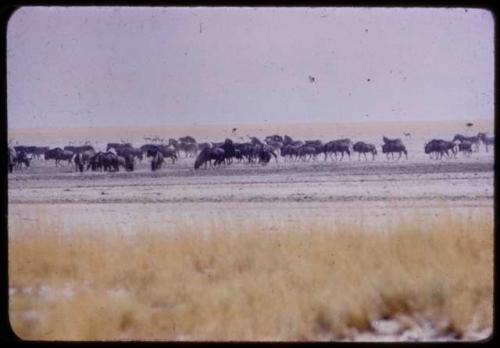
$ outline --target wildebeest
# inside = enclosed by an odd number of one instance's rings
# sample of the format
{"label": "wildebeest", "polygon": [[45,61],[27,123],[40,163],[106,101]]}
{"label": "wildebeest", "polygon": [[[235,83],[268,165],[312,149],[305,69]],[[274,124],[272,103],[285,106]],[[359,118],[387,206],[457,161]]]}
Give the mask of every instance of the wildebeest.
{"label": "wildebeest", "polygon": [[490,152],[488,150],[488,146],[494,146],[494,136],[489,137],[486,133],[478,133],[478,138],[482,141],[485,146],[486,152]]}
{"label": "wildebeest", "polygon": [[131,143],[108,143],[106,149],[107,153],[110,149],[115,149],[115,151],[118,151],[119,148],[129,147],[133,147]]}
{"label": "wildebeest", "polygon": [[276,135],[266,136],[265,141],[270,141],[282,143],[284,142],[284,140],[282,136],[278,135],[274,134]]}
{"label": "wildebeest", "polygon": [[78,171],[83,172],[84,170],[84,164],[83,157],[82,153],[78,152],[77,151],[74,155],[73,161],[75,165],[75,171]]}
{"label": "wildebeest", "polygon": [[[163,155],[160,150],[155,151],[153,150],[148,151],[148,157],[152,157],[151,162],[151,169],[154,173],[154,171],[160,169],[164,161],[163,159]],[[150,155],[151,153],[151,156],[149,156]]]}
{"label": "wildebeest", "polygon": [[142,161],[143,157],[143,151],[139,148],[137,148],[126,146],[122,147],[115,148],[116,154],[124,158],[131,156],[134,158],[136,158],[140,161]]}
{"label": "wildebeest", "polygon": [[223,163],[225,159],[225,150],[219,147],[215,147],[213,148],[206,148],[201,151],[198,155],[195,161],[194,165],[194,169],[197,170],[200,166],[204,165],[206,169],[207,163],[209,163],[212,167],[212,160],[214,161],[213,165],[219,165]]}
{"label": "wildebeest", "polygon": [[73,152],[71,153],[75,153],[87,151],[91,151],[95,153],[95,149],[92,146],[88,145],[83,145],[81,146],[65,146],[63,149],[63,150]]}
{"label": "wildebeest", "polygon": [[284,145],[281,150],[280,155],[285,158],[285,162],[288,160],[298,159],[298,150],[300,147],[301,146],[289,145]]}
{"label": "wildebeest", "polygon": [[386,153],[387,159],[389,159],[389,153],[391,153],[392,157],[393,160],[394,158],[394,153],[399,153],[399,157],[397,158],[398,160],[401,158],[401,154],[404,153],[407,160],[407,157],[408,159],[406,147],[400,141],[396,141],[394,142],[387,142],[382,145],[382,153]]}
{"label": "wildebeest", "polygon": [[331,141],[325,144],[324,147],[323,151],[325,155],[325,162],[329,156],[331,159],[333,154],[335,155],[335,159],[337,159],[337,154],[340,153],[341,155],[340,162],[344,158],[344,154],[346,153],[350,160],[350,156],[352,148],[352,142],[350,139],[344,138],[345,139],[340,139]]}
{"label": "wildebeest", "polygon": [[480,141],[479,135],[467,137],[461,134],[456,134],[452,140],[453,142],[458,141],[461,143],[465,141],[467,141],[474,145],[474,150],[475,152],[479,151],[479,147]]}
{"label": "wildebeest", "polygon": [[469,141],[465,140],[458,144],[459,151],[465,156],[467,156],[469,157],[472,152],[472,143]]}
{"label": "wildebeest", "polygon": [[316,157],[316,149],[314,146],[310,145],[301,145],[297,150],[297,157],[303,160],[304,161],[310,159],[315,159]]}
{"label": "wildebeest", "polygon": [[362,154],[363,154],[365,158],[366,161],[367,159],[367,155],[366,157],[367,152],[372,154],[372,160],[374,160],[376,155],[377,155],[377,151],[375,145],[366,143],[361,141],[357,141],[353,146],[353,151],[358,153],[358,160],[360,160],[361,153]]}
{"label": "wildebeest", "polygon": [[456,154],[456,144],[453,142],[440,139],[434,139],[424,145],[424,152],[432,158],[432,154],[436,154],[436,159],[441,159],[445,155],[450,158],[449,150],[451,150],[454,157]]}
{"label": "wildebeest", "polygon": [[174,164],[177,159],[176,151],[166,145],[164,145],[158,144],[160,145],[155,145],[147,150],[147,157],[153,157],[156,151],[160,151],[162,154],[162,160],[169,158],[171,159],[173,164]]}
{"label": "wildebeest", "polygon": [[184,154],[184,158],[190,157],[194,157],[197,155],[198,151],[198,145],[194,142],[186,142],[182,141],[180,142],[179,142],[176,148],[176,150],[180,152],[181,150]]}
{"label": "wildebeest", "polygon": [[99,152],[90,158],[89,162],[87,166],[87,170],[91,168],[94,171],[98,170],[99,171],[119,171],[119,166],[121,165],[125,168],[125,164],[122,157],[117,156],[116,154],[109,151],[105,152]]}
{"label": "wildebeest", "polygon": [[193,137],[189,136],[179,137],[179,142],[190,143],[196,143],[196,141]]}
{"label": "wildebeest", "polygon": [[55,161],[56,166],[58,166],[60,161],[63,160],[67,160],[69,165],[71,164],[73,156],[73,152],[64,150],[58,147],[56,148],[45,151],[44,156],[46,161],[47,160],[54,159]]}

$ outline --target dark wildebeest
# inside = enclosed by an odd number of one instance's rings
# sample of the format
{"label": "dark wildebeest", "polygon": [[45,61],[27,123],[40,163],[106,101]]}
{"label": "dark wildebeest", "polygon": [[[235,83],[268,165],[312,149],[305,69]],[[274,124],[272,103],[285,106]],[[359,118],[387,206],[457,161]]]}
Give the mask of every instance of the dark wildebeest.
{"label": "dark wildebeest", "polygon": [[211,146],[211,144],[206,142],[202,143],[199,143],[198,146],[198,151],[201,151],[206,148],[210,148]]}
{"label": "dark wildebeest", "polygon": [[200,166],[204,165],[206,169],[208,162],[212,167],[212,160],[214,161],[213,165],[215,166],[223,163],[225,159],[225,150],[219,147],[215,147],[213,148],[207,148],[201,151],[198,155],[195,161],[194,165],[194,169],[197,170]]}
{"label": "dark wildebeest", "polygon": [[29,159],[27,154],[26,151],[22,150],[16,153],[16,166],[18,169],[22,169],[22,168],[23,163],[26,167],[28,167],[30,166],[30,159]]}
{"label": "dark wildebeest", "polygon": [[151,171],[155,171],[161,168],[161,167],[164,162],[164,157],[160,147],[156,146],[158,147],[150,149],[147,152],[147,158],[151,157]]}
{"label": "dark wildebeest", "polygon": [[459,151],[462,152],[463,155],[466,156],[470,157],[470,156],[472,152],[472,143],[469,141],[465,140],[458,144]]}
{"label": "dark wildebeest", "polygon": [[266,165],[273,156],[276,160],[276,164],[278,162],[276,154],[271,146],[266,144],[254,144],[253,146],[252,153],[251,155],[252,159],[258,159],[258,163],[261,164]]}
{"label": "dark wildebeest", "polygon": [[180,151],[184,152],[184,157],[186,158],[190,157],[194,157],[197,155],[198,151],[198,145],[195,143],[191,142],[187,142],[181,141],[183,142],[179,142],[177,147],[176,150],[180,152]]}
{"label": "dark wildebeest", "polygon": [[301,146],[291,145],[284,145],[281,150],[281,156],[284,157],[286,163],[287,159],[288,159],[288,161],[295,159],[298,159],[298,150],[300,147]]}
{"label": "dark wildebeest", "polygon": [[34,158],[40,159],[43,154],[44,156],[45,151],[49,150],[51,148],[47,147],[43,147],[35,146],[33,152],[33,153]]}
{"label": "dark wildebeest", "polygon": [[366,157],[367,152],[372,154],[372,160],[374,160],[376,155],[377,155],[377,151],[375,145],[366,143],[361,141],[357,141],[353,146],[353,151],[358,153],[358,162],[360,159],[361,154],[363,154],[365,158],[366,161],[367,159],[367,155]]}
{"label": "dark wildebeest", "polygon": [[56,166],[58,166],[60,161],[63,160],[67,160],[69,165],[71,164],[73,156],[73,153],[70,151],[64,150],[58,147],[53,149],[47,150],[44,154],[45,160],[47,160],[54,159],[55,161]]}
{"label": "dark wildebeest", "polygon": [[282,143],[284,142],[284,140],[282,136],[278,135],[274,134],[276,135],[266,136],[265,140],[266,142],[270,141]]}
{"label": "dark wildebeest", "polygon": [[171,159],[173,165],[178,158],[175,150],[166,145],[157,145],[157,147],[162,154],[164,159],[169,158]]}
{"label": "dark wildebeest", "polygon": [[297,157],[305,161],[316,157],[316,149],[314,146],[310,145],[301,145],[297,150]]}
{"label": "dark wildebeest", "polygon": [[386,154],[388,161],[389,159],[389,153],[391,153],[392,157],[393,160],[394,158],[394,153],[399,153],[399,157],[397,159],[398,161],[401,157],[401,154],[404,153],[407,160],[407,151],[405,146],[400,142],[395,141],[397,142],[387,142],[382,145],[382,153]]}
{"label": "dark wildebeest", "polygon": [[181,137],[179,138],[179,142],[190,143],[196,143],[196,141],[193,137],[189,136],[184,136],[186,137]]}
{"label": "dark wildebeest", "polygon": [[435,154],[436,159],[441,159],[445,155],[450,158],[449,150],[451,150],[454,158],[456,154],[456,144],[453,142],[440,139],[434,139],[424,145],[424,152],[432,158],[432,154]]}
{"label": "dark wildebeest", "polygon": [[133,147],[131,143],[108,143],[106,149],[107,152],[113,149],[116,151],[118,151],[119,148],[129,147]]}
{"label": "dark wildebeest", "polygon": [[472,142],[470,143],[474,145],[474,151],[477,152],[479,151],[480,139],[478,135],[474,136],[467,137],[461,134],[456,134],[452,140],[453,142],[458,141],[461,143],[465,141]]}
{"label": "dark wildebeest", "polygon": [[92,146],[88,145],[83,145],[81,146],[65,146],[63,150],[68,151],[75,153],[87,151],[91,151],[95,153],[95,150]]}
{"label": "dark wildebeest", "polygon": [[283,142],[274,140],[272,138],[266,137],[264,141],[265,141],[266,144],[272,147],[274,151],[275,151],[279,154],[283,146]]}
{"label": "dark wildebeest", "polygon": [[351,153],[352,149],[352,140],[345,138],[331,141],[325,144],[323,148],[323,151],[325,155],[325,162],[328,157],[332,158],[332,154],[334,154],[337,161],[337,154],[340,153],[341,155],[340,161],[342,161],[346,152],[350,160]]}
{"label": "dark wildebeest", "polygon": [[125,166],[116,154],[109,151],[105,152],[99,152],[90,158],[89,162],[86,169],[92,169],[93,172],[97,170],[102,171],[102,170],[107,171],[119,171],[119,165]]}
{"label": "dark wildebeest", "polygon": [[82,153],[78,152],[77,151],[74,155],[73,161],[75,165],[75,171],[78,171],[83,172],[84,170],[84,164],[83,157]]}
{"label": "dark wildebeest", "polygon": [[132,157],[136,157],[139,161],[142,161],[143,157],[143,151],[139,148],[137,148],[125,146],[126,147],[121,147],[115,148],[116,154],[124,158],[129,157],[130,154]]}
{"label": "dark wildebeest", "polygon": [[490,152],[488,150],[488,146],[494,146],[494,136],[489,137],[486,133],[478,133],[478,138],[482,141],[485,146],[486,152]]}

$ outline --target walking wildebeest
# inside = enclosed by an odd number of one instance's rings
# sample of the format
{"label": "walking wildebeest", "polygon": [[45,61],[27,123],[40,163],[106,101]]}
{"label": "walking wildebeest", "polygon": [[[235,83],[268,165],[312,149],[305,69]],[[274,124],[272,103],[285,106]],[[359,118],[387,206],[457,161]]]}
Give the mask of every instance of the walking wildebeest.
{"label": "walking wildebeest", "polygon": [[436,154],[436,159],[441,159],[445,155],[450,158],[449,150],[451,150],[454,158],[456,154],[456,144],[451,141],[447,141],[440,139],[434,139],[424,145],[424,152],[432,158],[432,154]]}
{"label": "walking wildebeest", "polygon": [[400,142],[397,141],[393,142],[387,142],[382,145],[382,153],[386,154],[388,161],[389,159],[389,154],[390,152],[393,160],[394,158],[394,153],[399,153],[399,157],[397,159],[398,161],[401,157],[401,154],[404,153],[407,160],[407,157],[408,159],[406,147]]}
{"label": "walking wildebeest", "polygon": [[340,139],[331,141],[325,144],[324,147],[323,151],[325,155],[325,162],[329,156],[331,159],[333,153],[335,156],[336,161],[337,159],[337,153],[341,154],[340,162],[344,157],[344,153],[348,153],[347,154],[350,160],[350,156],[352,148],[352,142],[350,139],[344,138],[345,139]]}
{"label": "walking wildebeest", "polygon": [[482,141],[485,146],[486,152],[490,152],[488,150],[488,146],[494,146],[494,136],[489,137],[486,133],[478,133],[478,138]]}
{"label": "walking wildebeest", "polygon": [[374,160],[376,155],[377,155],[377,151],[375,145],[366,143],[361,141],[357,141],[353,146],[353,150],[354,152],[358,152],[358,162],[360,159],[361,154],[363,154],[365,158],[366,161],[367,159],[367,155],[366,157],[367,152],[372,154],[372,160]]}

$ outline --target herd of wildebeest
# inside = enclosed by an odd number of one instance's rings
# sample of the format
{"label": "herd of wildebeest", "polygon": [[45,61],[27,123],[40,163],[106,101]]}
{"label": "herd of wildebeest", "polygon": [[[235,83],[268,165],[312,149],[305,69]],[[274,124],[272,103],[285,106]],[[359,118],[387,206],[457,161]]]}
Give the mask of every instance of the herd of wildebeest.
{"label": "herd of wildebeest", "polygon": [[[285,162],[317,160],[320,155],[325,160],[343,161],[345,154],[350,159],[352,152],[358,153],[358,161],[363,156],[366,161],[368,153],[373,161],[378,152],[375,145],[359,141],[355,143],[348,138],[335,140],[324,143],[320,140],[295,140],[288,136],[272,135],[265,138],[263,142],[256,137],[249,137],[250,141],[239,143],[227,138],[224,142],[198,143],[191,135],[175,139],[169,139],[168,143],[146,144],[138,148],[129,143],[108,143],[105,152],[96,150],[90,145],[58,147],[54,148],[35,146],[16,146],[8,148],[8,167],[10,174],[15,169],[22,169],[22,165],[29,167],[31,160],[36,159],[54,160],[57,167],[62,161],[75,166],[75,171],[83,172],[87,170],[117,172],[121,167],[128,171],[133,171],[137,161],[142,161],[145,157],[149,158],[152,172],[160,169],[165,160],[171,160],[172,164],[180,157],[195,158],[194,169],[227,165],[234,162],[265,165],[273,159],[278,163],[278,157],[283,157]],[[494,136],[489,136],[485,133],[479,133],[475,136],[466,136],[458,134],[450,141],[435,138],[424,145],[424,152],[433,159],[454,158],[459,151],[466,157],[478,151],[482,142],[487,152],[489,146],[494,146]],[[404,155],[408,159],[408,152],[401,138],[391,139],[384,136],[381,149],[388,159],[398,160]]]}

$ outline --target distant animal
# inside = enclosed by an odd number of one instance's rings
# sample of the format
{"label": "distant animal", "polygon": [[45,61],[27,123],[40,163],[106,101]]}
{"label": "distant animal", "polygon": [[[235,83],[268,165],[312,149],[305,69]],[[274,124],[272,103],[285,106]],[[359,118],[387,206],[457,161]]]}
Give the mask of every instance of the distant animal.
{"label": "distant animal", "polygon": [[62,149],[58,147],[59,148],[50,149],[46,151],[45,152],[44,154],[45,160],[55,159],[55,165],[58,166],[60,162],[64,160],[68,161],[68,165],[70,165],[72,161],[73,156],[73,152],[65,150]]}
{"label": "distant animal", "polygon": [[468,157],[472,154],[472,144],[470,141],[464,140],[464,141],[458,144],[459,151],[463,153],[461,154]]}
{"label": "distant animal", "polygon": [[485,146],[486,152],[490,152],[488,150],[488,146],[494,146],[495,140],[494,141],[494,136],[489,137],[486,133],[478,133],[478,138],[482,141]]}
{"label": "distant animal", "polygon": [[353,150],[354,152],[358,152],[358,160],[360,160],[361,153],[362,154],[363,154],[365,158],[366,161],[367,159],[367,155],[366,157],[367,152],[372,154],[372,160],[374,160],[376,155],[377,155],[377,151],[375,145],[366,143],[361,141],[357,141],[353,146]]}
{"label": "distant animal", "polygon": [[404,132],[404,136],[408,138],[411,138],[411,133],[407,132]]}
{"label": "distant animal", "polygon": [[391,154],[393,160],[394,158],[394,153],[398,153],[399,155],[400,156],[396,159],[399,160],[404,152],[406,159],[408,158],[407,153],[406,147],[400,142],[387,142],[382,145],[382,153],[385,153],[388,160],[389,160],[389,154]]}
{"label": "distant animal", "polygon": [[[215,166],[223,163],[225,159],[225,153],[223,148],[217,147],[213,147],[211,148],[206,148],[201,151],[198,155],[195,161],[194,166],[195,170],[199,169],[203,164],[206,168],[208,164]],[[212,160],[214,162],[212,165]]]}
{"label": "distant animal", "polygon": [[434,139],[424,145],[424,152],[432,158],[432,155],[435,154],[435,159],[441,159],[445,154],[450,159],[450,155],[449,151],[451,150],[453,157],[455,157],[457,151],[455,143],[451,141],[447,141],[440,139]]}
{"label": "distant animal", "polygon": [[74,155],[73,161],[75,165],[75,171],[78,171],[83,172],[84,170],[84,164],[83,157],[82,153],[78,152],[77,151]]}
{"label": "distant animal", "polygon": [[189,136],[179,137],[179,142],[190,143],[196,143],[196,141],[193,137]]}
{"label": "distant animal", "polygon": [[473,146],[475,152],[479,151],[479,149],[480,139],[478,135],[468,137],[461,134],[456,134],[453,139],[452,141],[455,142],[455,141],[459,141],[460,143],[466,141],[471,142],[471,143]]}
{"label": "distant animal", "polygon": [[335,155],[335,159],[337,160],[337,154],[340,153],[341,155],[340,161],[342,161],[344,157],[344,154],[347,154],[350,160],[350,156],[352,149],[352,142],[349,138],[340,139],[331,141],[325,144],[323,151],[325,155],[325,162],[328,158],[332,158],[332,154]]}

